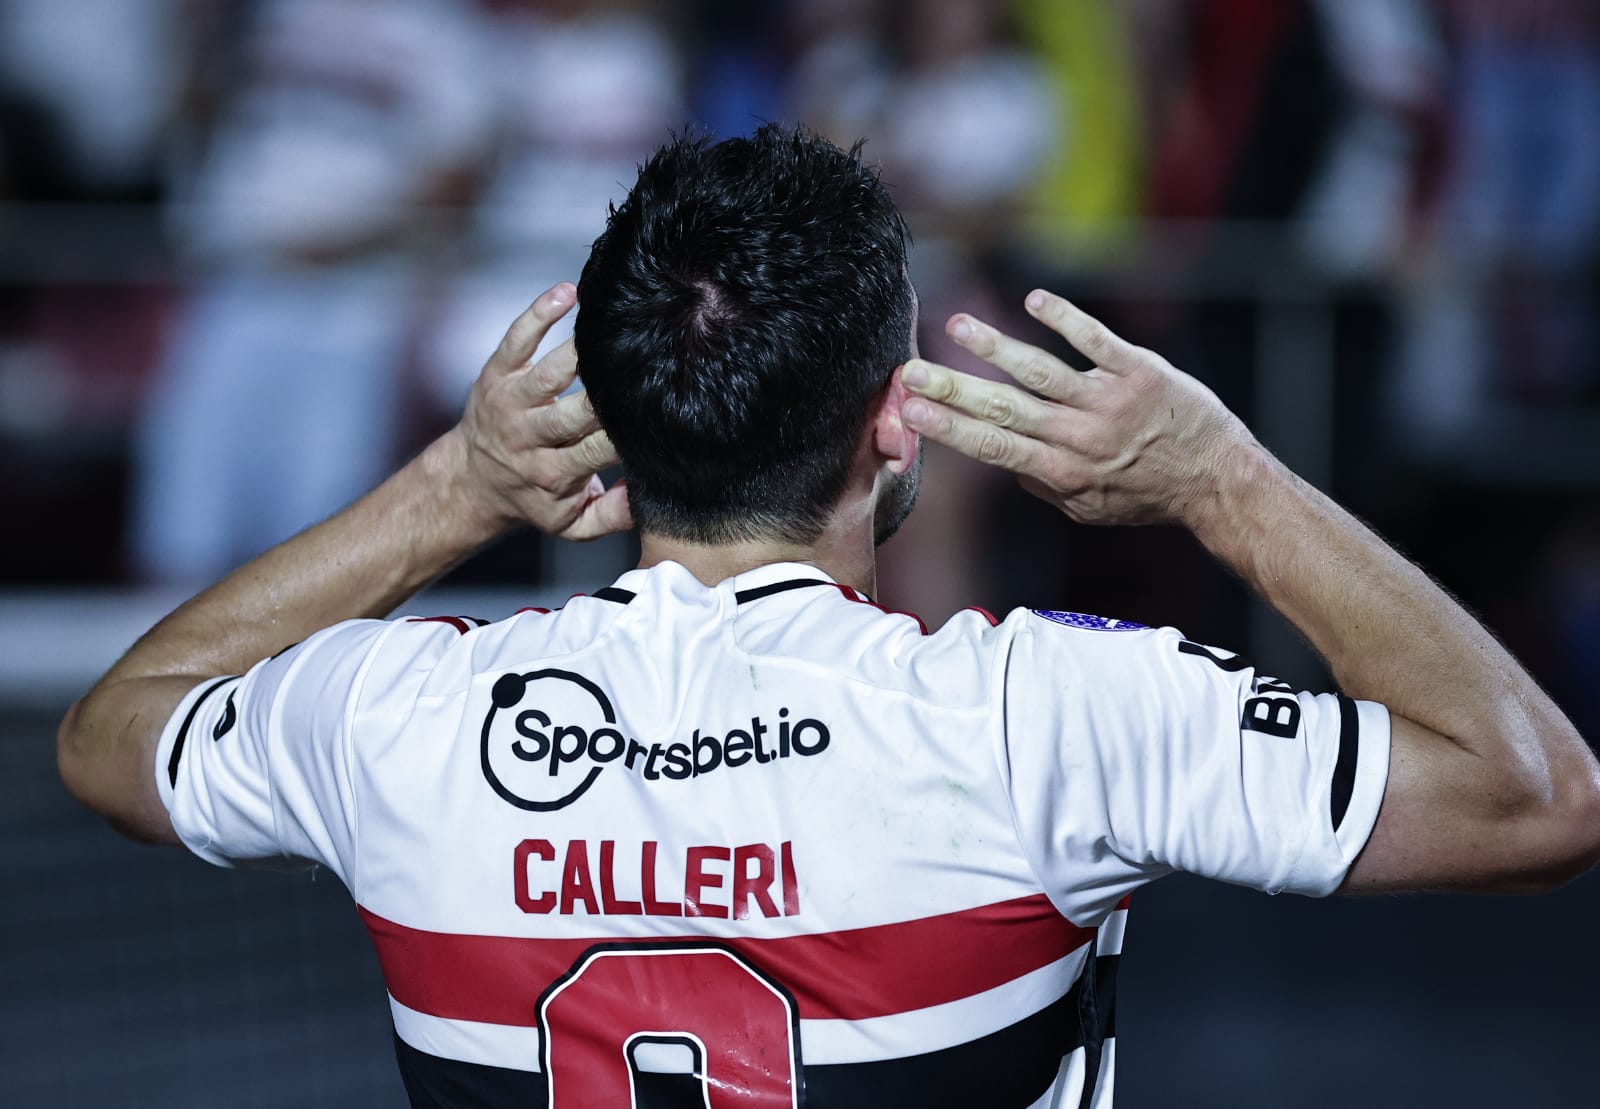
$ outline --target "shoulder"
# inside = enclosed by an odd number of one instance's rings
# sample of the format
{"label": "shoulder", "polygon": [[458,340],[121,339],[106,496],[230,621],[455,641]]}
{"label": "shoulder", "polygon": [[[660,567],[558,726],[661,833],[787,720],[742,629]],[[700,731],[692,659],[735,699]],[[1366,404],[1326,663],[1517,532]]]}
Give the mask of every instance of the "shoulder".
{"label": "shoulder", "polygon": [[1131,620],[1063,610],[1021,608],[1011,611],[998,630],[1006,632],[1007,688],[1011,696],[1030,687],[1057,695],[1069,689],[1091,699],[1124,695],[1131,689],[1179,689],[1189,684],[1250,666],[1232,653],[1191,642],[1179,629],[1169,626],[1149,626]]}
{"label": "shoulder", "polygon": [[1125,619],[1066,610],[1039,608],[1016,608],[998,626],[1018,648],[1050,654],[1079,655],[1093,658],[1107,656],[1123,657],[1151,652],[1174,652],[1185,637],[1175,627],[1155,627]]}

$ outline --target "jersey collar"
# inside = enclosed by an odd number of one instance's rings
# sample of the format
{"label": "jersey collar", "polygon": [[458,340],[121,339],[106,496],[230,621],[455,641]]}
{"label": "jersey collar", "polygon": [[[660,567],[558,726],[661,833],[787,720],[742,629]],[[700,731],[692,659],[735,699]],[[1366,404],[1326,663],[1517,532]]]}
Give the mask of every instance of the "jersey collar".
{"label": "jersey collar", "polygon": [[[813,565],[805,563],[783,562],[761,566],[723,581],[715,588],[732,590],[736,603],[742,604],[781,592],[827,585],[844,590],[857,599],[866,598],[856,590],[838,585],[826,572]],[[634,598],[650,574],[657,572],[688,574],[687,570],[677,563],[667,562],[648,569],[638,569],[625,573],[612,585],[590,594],[595,598],[626,604]]]}

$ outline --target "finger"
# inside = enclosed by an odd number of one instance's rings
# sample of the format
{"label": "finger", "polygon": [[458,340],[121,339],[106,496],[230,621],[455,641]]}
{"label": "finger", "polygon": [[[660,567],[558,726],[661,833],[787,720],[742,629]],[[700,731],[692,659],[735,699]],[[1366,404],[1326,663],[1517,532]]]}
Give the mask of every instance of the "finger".
{"label": "finger", "polygon": [[1019,431],[1036,438],[1043,429],[1050,413],[1047,402],[1007,384],[974,377],[931,362],[917,359],[907,363],[900,376],[907,389],[914,394],[957,408],[996,426]]}
{"label": "finger", "polygon": [[562,282],[541,294],[533,302],[509,327],[499,345],[486,364],[484,373],[507,374],[526,366],[553,323],[564,315],[576,301],[576,287],[568,282]]}
{"label": "finger", "polygon": [[556,448],[554,452],[553,469],[563,480],[578,480],[593,475],[609,466],[616,464],[619,460],[612,442],[604,431],[597,431],[568,446]]}
{"label": "finger", "polygon": [[578,377],[578,347],[569,339],[532,365],[517,371],[506,379],[510,392],[510,401],[520,408],[537,408],[548,403],[563,394]]}
{"label": "finger", "polygon": [[931,439],[979,461],[1022,474],[1043,476],[1046,449],[1042,443],[1011,430],[1003,429],[951,408],[921,398],[909,400],[901,411],[907,426]]}
{"label": "finger", "polygon": [[528,414],[528,430],[529,442],[536,446],[566,446],[599,429],[599,423],[585,391],[557,398],[554,402],[531,410]]}
{"label": "finger", "polygon": [[1063,403],[1082,403],[1094,380],[1044,350],[1008,336],[992,326],[966,314],[958,314],[949,321],[948,332],[960,345],[1006,373],[1027,389]]}
{"label": "finger", "polygon": [[524,407],[535,407],[546,404],[566,390],[576,378],[577,362],[574,340],[570,338],[548,353],[535,364],[510,379],[513,402]]}
{"label": "finger", "polygon": [[1111,372],[1127,372],[1137,367],[1147,355],[1143,349],[1119,337],[1102,323],[1063,298],[1042,289],[1037,289],[1028,294],[1025,304],[1029,313],[1066,339],[1074,348],[1087,357],[1097,366]]}
{"label": "finger", "polygon": [[589,501],[573,524],[563,533],[563,537],[575,540],[588,540],[615,533],[630,530],[634,527],[625,483],[619,481],[602,494]]}

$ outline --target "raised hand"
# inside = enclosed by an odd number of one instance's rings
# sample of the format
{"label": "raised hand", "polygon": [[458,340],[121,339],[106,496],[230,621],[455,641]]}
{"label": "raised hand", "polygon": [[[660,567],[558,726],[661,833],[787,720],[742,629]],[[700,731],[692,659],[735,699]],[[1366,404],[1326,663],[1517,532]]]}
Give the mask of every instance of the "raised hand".
{"label": "raised hand", "polygon": [[1028,489],[1082,523],[1132,524],[1171,521],[1192,525],[1217,494],[1218,481],[1234,452],[1257,446],[1249,432],[1209,389],[1152,351],[1130,344],[1064,299],[1038,289],[1025,300],[1028,313],[1058,333],[1095,364],[1091,371],[1081,373],[1052,355],[964,314],[951,317],[946,330],[961,345],[1007,373],[1022,387],[978,378],[918,358],[902,368],[902,382],[913,395],[903,406],[903,419],[913,430],[976,459],[1016,472]]}
{"label": "raised hand", "polygon": [[632,527],[624,484],[607,489],[597,473],[618,460],[607,434],[601,430],[585,393],[560,396],[576,378],[577,360],[571,339],[533,364],[532,355],[548,331],[576,303],[576,288],[564,282],[545,292],[511,325],[472,388],[462,420],[450,434],[459,440],[465,494],[474,499],[476,508],[503,526],[525,522],[548,534],[581,541]]}

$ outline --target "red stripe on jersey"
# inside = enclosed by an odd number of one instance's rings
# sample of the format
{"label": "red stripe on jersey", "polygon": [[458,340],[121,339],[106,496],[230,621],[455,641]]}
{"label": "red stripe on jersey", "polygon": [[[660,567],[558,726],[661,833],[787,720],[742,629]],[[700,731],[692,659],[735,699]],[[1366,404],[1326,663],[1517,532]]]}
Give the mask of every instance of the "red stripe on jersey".
{"label": "red stripe on jersey", "polygon": [[991,626],[999,626],[1000,622],[990,611],[980,606],[968,606],[967,610],[976,612],[983,616]]}
{"label": "red stripe on jersey", "polygon": [[459,633],[463,635],[467,634],[471,626],[465,618],[450,616],[436,616],[432,617],[414,617],[408,618],[407,622],[436,622],[448,624]]}
{"label": "red stripe on jersey", "polygon": [[921,617],[912,612],[900,610],[891,610],[861,595],[849,587],[838,583],[832,583],[846,598],[854,602],[870,606],[885,614],[909,617],[915,621],[922,635],[926,636],[928,632],[926,624]]}
{"label": "red stripe on jersey", "polygon": [[[999,986],[1053,962],[1094,939],[1096,930],[1077,927],[1059,914],[1043,893],[959,912],[879,926],[808,935],[761,939],[694,935],[639,937],[642,942],[700,939],[726,945],[780,981],[795,997],[802,1019],[858,1019],[894,1014],[958,1000]],[[594,944],[618,942],[621,936],[557,939],[442,933],[409,928],[358,907],[375,946],[390,995],[410,1009],[440,1017],[515,1026],[534,1026],[537,998]]]}

